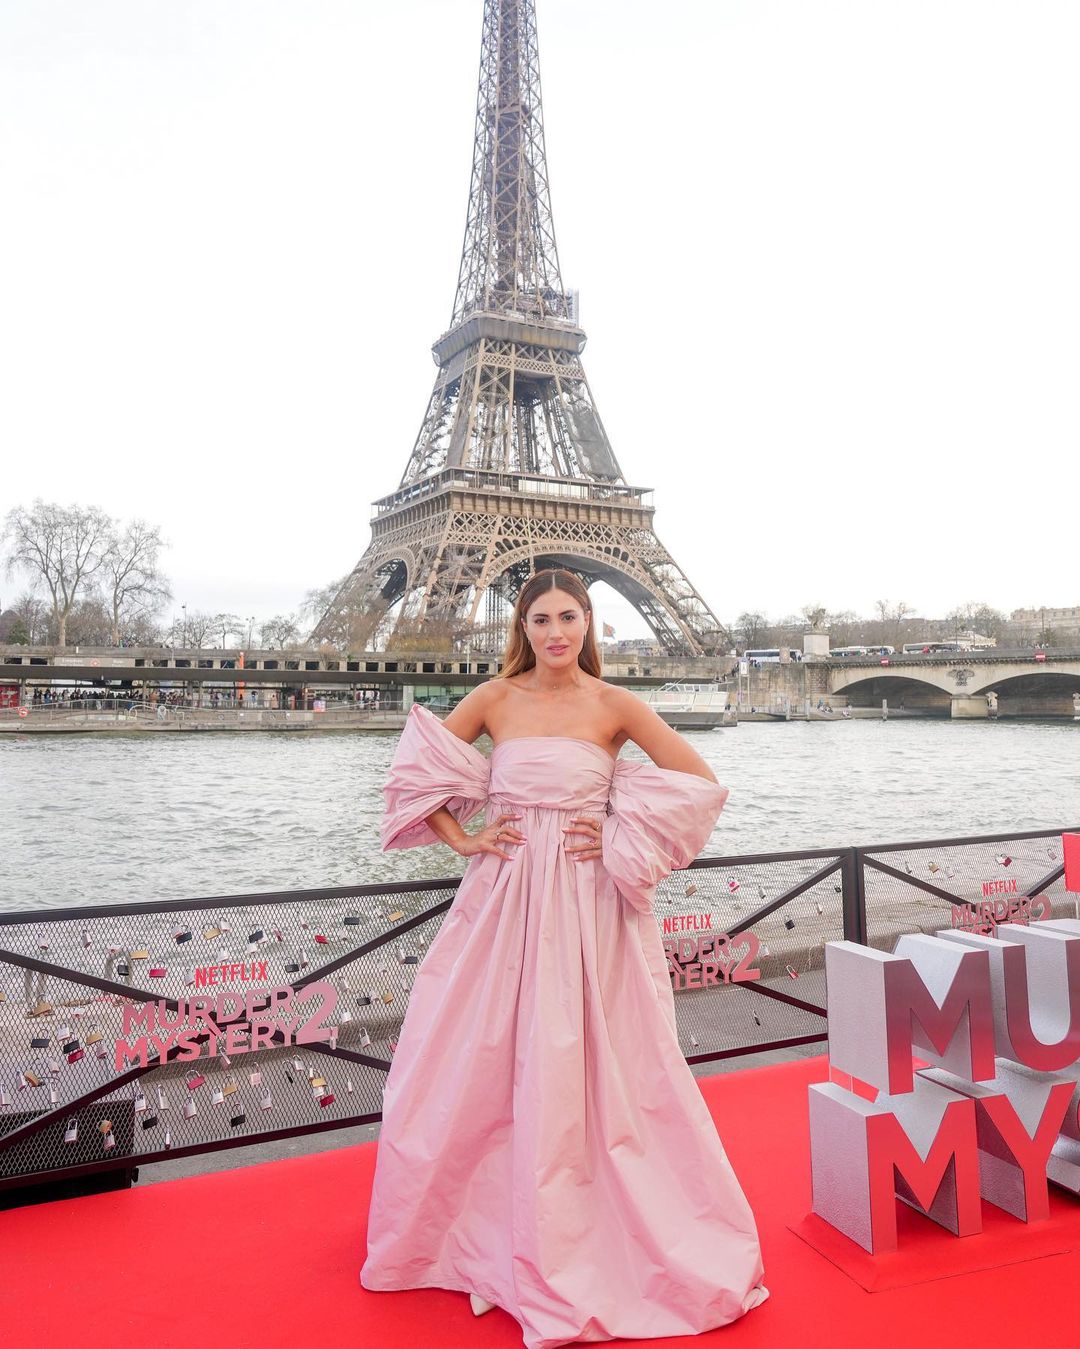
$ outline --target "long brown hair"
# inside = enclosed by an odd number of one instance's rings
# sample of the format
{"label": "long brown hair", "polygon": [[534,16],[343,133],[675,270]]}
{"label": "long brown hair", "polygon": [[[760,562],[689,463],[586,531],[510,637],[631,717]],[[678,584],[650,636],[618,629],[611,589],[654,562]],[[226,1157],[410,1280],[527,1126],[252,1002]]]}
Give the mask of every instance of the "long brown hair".
{"label": "long brown hair", "polygon": [[589,619],[578,661],[579,668],[598,678],[602,678],[602,663],[596,636],[595,618],[586,588],[578,577],[571,572],[558,568],[547,568],[534,573],[521,589],[515,605],[502,668],[496,677],[506,678],[534,668],[536,663],[534,652],[524,633],[524,619],[530,607],[544,592],[558,589],[570,594],[581,607]]}

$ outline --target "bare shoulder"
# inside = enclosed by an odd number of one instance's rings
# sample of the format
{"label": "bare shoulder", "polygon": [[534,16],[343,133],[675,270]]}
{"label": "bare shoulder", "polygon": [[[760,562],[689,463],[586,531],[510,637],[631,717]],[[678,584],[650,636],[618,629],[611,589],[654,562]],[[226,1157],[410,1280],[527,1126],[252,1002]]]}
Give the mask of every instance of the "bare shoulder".
{"label": "bare shoulder", "polygon": [[692,746],[660,717],[653,707],[627,688],[609,685],[605,694],[605,706],[610,710],[613,720],[617,717],[620,730],[617,735],[633,742],[647,754],[658,767],[686,772],[716,782],[714,772]]}
{"label": "bare shoulder", "polygon": [[477,696],[479,705],[486,711],[501,706],[509,692],[509,679],[492,678],[477,686],[472,690],[472,694]]}
{"label": "bare shoulder", "polygon": [[633,731],[656,715],[643,700],[629,689],[602,681],[597,681],[601,686],[600,697],[603,708],[627,735],[632,736]]}
{"label": "bare shoulder", "polygon": [[506,696],[505,680],[491,679],[476,686],[457,704],[444,721],[444,726],[458,737],[471,743],[488,731],[489,718],[493,709],[499,705]]}

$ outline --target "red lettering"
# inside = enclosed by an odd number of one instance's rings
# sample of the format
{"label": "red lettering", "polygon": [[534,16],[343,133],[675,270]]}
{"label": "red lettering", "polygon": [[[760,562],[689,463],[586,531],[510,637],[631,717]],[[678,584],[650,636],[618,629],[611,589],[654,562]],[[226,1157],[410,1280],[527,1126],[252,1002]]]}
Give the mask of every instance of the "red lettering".
{"label": "red lettering", "polygon": [[940,1192],[941,1207],[950,1211],[945,1224],[960,1237],[981,1231],[980,1182],[974,1104],[969,1100],[957,1100],[945,1106],[939,1126],[924,1159],[908,1138],[899,1120],[892,1114],[871,1116],[865,1123],[871,1221],[874,1254],[896,1249],[896,1193],[927,1214],[934,1208]]}
{"label": "red lettering", "polygon": [[1050,901],[1046,895],[1032,896],[1030,902],[1031,907],[1030,916],[1032,922],[1051,916],[1052,912]]}
{"label": "red lettering", "polygon": [[251,1040],[250,1049],[255,1052],[261,1048],[270,1048],[276,1025],[273,1021],[262,1019],[256,1019],[251,1022]]}
{"label": "red lettering", "polygon": [[194,1030],[188,1030],[180,1033],[177,1038],[176,1044],[179,1051],[176,1057],[184,1062],[199,1058],[201,1048],[197,1039],[198,1033]]}
{"label": "red lettering", "polygon": [[125,1041],[117,1039],[114,1046],[114,1071],[120,1073],[126,1070],[129,1064],[136,1066],[147,1066],[149,1061],[149,1049],[147,1037],[142,1035],[130,1047]]}
{"label": "red lettering", "polygon": [[149,1037],[162,1060],[164,1060],[169,1050],[178,1036],[176,1030],[169,1032],[164,1038],[154,1035]]}
{"label": "red lettering", "polygon": [[[985,1097],[977,1100],[977,1108],[987,1115],[1005,1147],[1022,1172],[1024,1195],[1024,1220],[1030,1222],[1047,1218],[1049,1211],[1047,1185],[1047,1162],[1070,1103],[1073,1090],[1072,1083],[1057,1083],[1050,1088],[1041,1116],[1033,1132],[1029,1132],[1029,1126],[1021,1120],[1009,1097],[1003,1094]],[[997,1153],[997,1149],[990,1146],[988,1152]]]}
{"label": "red lettering", "polygon": [[125,1037],[130,1035],[133,1027],[141,1027],[152,1032],[155,1028],[155,1007],[153,1003],[148,1002],[138,1006],[126,1004],[123,1010],[122,1032]]}

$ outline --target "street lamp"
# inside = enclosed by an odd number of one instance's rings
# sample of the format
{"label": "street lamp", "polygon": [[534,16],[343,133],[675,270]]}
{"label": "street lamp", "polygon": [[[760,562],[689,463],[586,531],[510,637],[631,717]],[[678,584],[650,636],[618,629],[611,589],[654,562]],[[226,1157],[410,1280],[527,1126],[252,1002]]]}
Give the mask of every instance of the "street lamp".
{"label": "street lamp", "polygon": [[250,649],[252,641],[252,632],[255,621],[255,616],[250,616],[248,622],[247,647]]}
{"label": "street lamp", "polygon": [[186,604],[182,604],[183,621],[182,642],[182,646],[185,650],[187,646]]}

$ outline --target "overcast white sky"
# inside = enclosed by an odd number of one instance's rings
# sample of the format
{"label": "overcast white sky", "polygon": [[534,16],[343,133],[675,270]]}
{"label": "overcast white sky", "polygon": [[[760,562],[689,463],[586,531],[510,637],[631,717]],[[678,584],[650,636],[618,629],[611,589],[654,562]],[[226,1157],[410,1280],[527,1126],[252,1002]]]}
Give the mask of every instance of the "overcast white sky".
{"label": "overcast white sky", "polygon": [[[656,530],[721,620],[755,608],[777,617],[811,601],[868,613],[882,596],[934,615],[970,598],[1002,606],[1079,604],[1075,557],[1080,339],[1080,190],[1078,176],[1080,5],[1061,0],[537,0],[549,164],[564,283],[580,289],[589,381],[626,477],[656,490]],[[268,617],[352,567],[367,544],[370,502],[398,484],[436,373],[428,347],[449,322],[465,215],[483,0],[0,0],[0,511],[39,495],[160,522],[171,545],[165,560],[180,605]],[[648,631],[615,597],[598,606],[622,638]]]}

